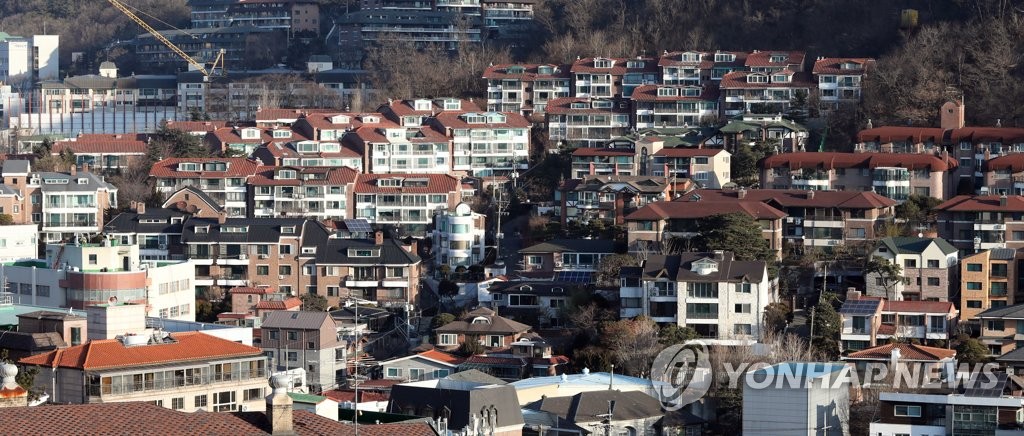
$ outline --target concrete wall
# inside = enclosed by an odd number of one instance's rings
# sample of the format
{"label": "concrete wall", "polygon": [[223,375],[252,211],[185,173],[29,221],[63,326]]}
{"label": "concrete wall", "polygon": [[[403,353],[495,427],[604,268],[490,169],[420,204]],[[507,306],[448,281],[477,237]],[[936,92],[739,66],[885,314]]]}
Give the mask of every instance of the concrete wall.
{"label": "concrete wall", "polygon": [[[0,226],[0,262],[6,262],[27,259],[34,259],[38,257],[37,249],[38,251],[37,238],[38,226],[33,224],[27,224],[23,225],[18,225]],[[13,210],[5,207],[2,213],[11,214]]]}

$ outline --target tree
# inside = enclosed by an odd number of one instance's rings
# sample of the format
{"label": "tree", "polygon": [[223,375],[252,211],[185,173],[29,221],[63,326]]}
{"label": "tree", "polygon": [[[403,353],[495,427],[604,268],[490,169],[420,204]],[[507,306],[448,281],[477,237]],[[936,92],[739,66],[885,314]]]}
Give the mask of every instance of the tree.
{"label": "tree", "polygon": [[659,341],[657,324],[648,318],[638,317],[634,319],[629,319],[612,322],[605,325],[601,336],[603,346],[611,352],[615,359],[617,368],[621,368],[623,374],[641,377],[647,376],[656,355],[663,348]]}
{"label": "tree", "polygon": [[764,324],[767,329],[776,332],[783,332],[788,324],[792,316],[792,313],[789,307],[782,303],[776,302],[766,305],[764,313]]}
{"label": "tree", "polygon": [[459,293],[460,288],[458,284],[453,281],[445,279],[441,281],[438,285],[438,292],[441,298],[447,298],[450,302],[454,302],[454,299]]}
{"label": "tree", "polygon": [[306,293],[300,296],[300,299],[302,303],[302,309],[306,311],[321,311],[319,312],[327,311],[329,307],[326,297],[316,294]]}
{"label": "tree", "polygon": [[774,278],[777,274],[777,267],[775,253],[771,248],[768,242],[762,235],[762,229],[750,216],[740,213],[714,215],[697,221],[697,229],[698,236],[694,240],[694,244],[697,250],[702,251],[724,250],[732,252],[737,260],[759,260],[767,262],[769,271],[769,275]]}
{"label": "tree", "polygon": [[485,352],[485,348],[480,342],[479,338],[476,336],[466,336],[464,342],[460,344],[459,351],[462,355],[468,356],[472,356],[481,354]]}
{"label": "tree", "polygon": [[864,268],[863,273],[866,280],[872,275],[879,279],[886,293],[886,298],[891,300],[894,299],[893,293],[896,285],[901,283],[905,284],[909,282],[909,279],[903,277],[901,266],[879,256],[873,256],[867,263]]}
{"label": "tree", "polygon": [[213,311],[213,305],[207,299],[196,298],[196,317],[197,321],[204,322],[216,322],[216,316]]}
{"label": "tree", "polygon": [[896,206],[895,211],[896,218],[904,219],[911,228],[915,228],[921,226],[930,226],[934,221],[934,208],[938,206],[942,201],[936,198],[914,194],[911,194],[905,202]]}
{"label": "tree", "polygon": [[758,177],[758,161],[766,156],[757,152],[747,143],[744,142],[739,144],[730,160],[731,165],[730,169],[733,181],[742,186],[746,186],[756,184]]}
{"label": "tree", "polygon": [[975,338],[964,338],[956,348],[956,355],[958,363],[963,364],[971,364],[971,365],[988,362],[988,349],[981,341]]}
{"label": "tree", "polygon": [[662,345],[666,346],[683,343],[700,337],[696,330],[687,326],[681,327],[675,323],[662,326],[658,334],[659,341]]}
{"label": "tree", "polygon": [[12,216],[12,215],[4,213],[3,213],[1,214],[0,215],[0,226],[14,225],[14,220]]}
{"label": "tree", "polygon": [[450,313],[440,313],[433,318],[432,323],[432,330],[455,321],[456,317]]}
{"label": "tree", "polygon": [[618,284],[619,280],[620,272],[623,267],[632,267],[639,266],[639,261],[635,256],[628,254],[614,254],[602,258],[597,267],[595,277],[597,285],[602,286],[614,286]]}
{"label": "tree", "polygon": [[164,122],[152,136],[147,151],[147,160],[151,164],[163,159],[172,157],[183,158],[208,157],[212,155],[200,138],[182,130],[168,127]]}

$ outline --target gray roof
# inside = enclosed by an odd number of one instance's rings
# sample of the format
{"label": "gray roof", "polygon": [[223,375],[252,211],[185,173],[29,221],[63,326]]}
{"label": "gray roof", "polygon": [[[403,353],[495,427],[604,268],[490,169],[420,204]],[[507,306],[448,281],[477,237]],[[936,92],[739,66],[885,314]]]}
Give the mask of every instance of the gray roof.
{"label": "gray roof", "polygon": [[308,62],[331,62],[332,60],[330,56],[326,55],[312,55],[308,58]]}
{"label": "gray roof", "polygon": [[619,191],[613,188],[614,185],[624,185],[619,190],[627,187],[631,190],[642,193],[657,194],[665,191],[667,184],[664,178],[649,176],[596,175],[598,176],[586,176],[582,179],[566,180],[562,189],[580,191],[609,192],[614,192]]}
{"label": "gray roof", "polygon": [[977,318],[992,318],[1015,319],[1024,319],[1024,303],[1008,306],[991,308],[976,315]]}
{"label": "gray roof", "polygon": [[[470,312],[461,320],[457,320],[444,325],[435,329],[435,333],[458,333],[471,335],[490,334],[505,334],[507,335],[526,332],[530,330],[530,326],[513,320],[496,315],[494,311],[484,308],[479,308]],[[473,320],[479,317],[485,318],[488,322],[474,323]]]}
{"label": "gray roof", "polygon": [[[186,213],[172,209],[154,208],[141,215],[135,212],[124,212],[117,215],[105,225],[104,231],[108,233],[162,234],[175,234],[179,236],[182,232],[184,219],[188,217]],[[172,223],[172,218],[181,218],[182,222]],[[160,223],[140,222],[144,220],[153,221],[160,219]]]}
{"label": "gray roof", "polygon": [[[364,239],[325,238],[317,249],[316,260],[318,264],[337,265],[406,265],[415,264],[421,261],[420,257],[406,249],[399,241],[389,238],[385,238],[381,246],[376,245],[374,240]],[[351,250],[366,250],[370,249],[373,255],[368,257],[349,256]]]}
{"label": "gray roof", "polygon": [[41,310],[16,315],[19,319],[24,318],[55,320],[83,320],[87,318],[73,313],[43,310]]}
{"label": "gray roof", "polygon": [[170,200],[182,191],[186,191],[190,194],[196,196],[206,204],[210,206],[214,212],[223,212],[223,207],[218,202],[202,190],[193,186],[185,186],[167,196],[168,200],[161,207],[167,208],[170,204]]}
{"label": "gray roof", "polygon": [[519,253],[559,253],[568,252],[591,253],[613,253],[615,244],[613,240],[599,239],[556,239],[550,241],[539,243],[519,250]]}
{"label": "gray roof", "polygon": [[1015,259],[1016,254],[1017,250],[1013,249],[1005,248],[990,249],[990,258],[997,260],[1011,260]]}
{"label": "gray roof", "polygon": [[0,195],[19,195],[20,197],[21,192],[9,186],[5,185],[0,185]]}
{"label": "gray roof", "polygon": [[[732,252],[724,252],[719,259],[714,253],[704,253],[688,252],[675,255],[652,255],[644,262],[642,279],[654,279],[660,275],[675,281],[694,282],[739,282],[745,279],[750,282],[760,282],[766,273],[766,263],[762,261],[735,261]],[[701,275],[691,270],[692,263],[703,259],[711,260],[718,264],[718,270],[705,275]]]}
{"label": "gray roof", "polygon": [[64,82],[69,88],[92,89],[112,89],[116,87],[117,83],[117,79],[93,74],[87,75],[73,76],[65,78]]}
{"label": "gray roof", "polygon": [[7,349],[23,351],[32,353],[53,350],[59,348],[66,348],[68,345],[59,333],[54,332],[38,333],[33,333],[10,331],[0,334],[0,349]]}
{"label": "gray roof", "polygon": [[334,324],[334,320],[330,316],[329,312],[301,311],[270,311],[262,323],[262,328],[274,328],[304,330],[319,330],[325,322]]}
{"label": "gray roof", "polygon": [[[66,183],[43,183],[40,189],[44,192],[94,192],[98,189],[105,189],[109,191],[117,191],[116,187],[104,181],[102,177],[90,172],[78,172],[74,177],[67,173],[43,172],[37,172],[33,175],[37,175],[43,180],[66,180]],[[78,183],[78,179],[85,179],[86,183]]]}
{"label": "gray roof", "polygon": [[526,406],[529,409],[547,412],[575,423],[602,421],[604,417],[598,416],[609,413],[609,401],[615,401],[613,421],[641,419],[664,416],[660,402],[646,393],[639,391],[600,390],[580,393],[572,396],[543,398]]}
{"label": "gray roof", "polygon": [[448,409],[450,413],[448,428],[461,429],[471,424],[471,416],[480,416],[482,411],[495,407],[498,427],[515,426],[522,426],[524,421],[515,388],[508,385],[492,385],[480,386],[474,383],[467,384],[467,388],[461,389],[454,387],[440,387],[422,382],[418,383],[399,384],[392,387],[387,411],[393,413],[402,413],[410,408],[417,414],[426,414],[428,407],[433,413],[442,414],[444,409]]}
{"label": "gray roof", "polygon": [[457,372],[446,376],[445,379],[450,380],[462,381],[485,384],[502,385],[508,384],[509,383],[484,372],[474,369]]}
{"label": "gray roof", "polygon": [[951,254],[959,251],[943,238],[894,237],[888,237],[881,240],[880,244],[885,246],[894,253],[901,254],[916,254],[924,252],[933,241],[944,254]]}
{"label": "gray roof", "polygon": [[356,83],[365,82],[369,80],[367,72],[364,70],[340,69],[332,69],[330,70],[320,71],[314,76],[314,80],[318,83]]}
{"label": "gray roof", "polygon": [[489,292],[512,293],[522,293],[543,296],[564,296],[568,297],[573,290],[580,286],[580,283],[567,283],[548,281],[520,281],[512,282],[498,281],[491,283],[488,287]]}
{"label": "gray roof", "polygon": [[[279,243],[282,236],[298,236],[302,233],[304,225],[308,223],[319,226],[319,223],[301,218],[227,218],[224,224],[219,224],[217,218],[204,218],[192,217],[185,221],[182,232],[182,243]],[[248,232],[221,232],[221,228],[228,226],[248,226]],[[286,235],[282,233],[283,227],[294,227],[296,233]],[[209,226],[208,233],[196,233],[196,227]]]}
{"label": "gray roof", "polygon": [[27,160],[11,159],[13,160],[5,160],[0,167],[0,174],[28,174],[30,170],[30,162]]}
{"label": "gray roof", "polygon": [[1000,356],[995,359],[998,363],[1005,363],[1012,362],[1016,363],[1020,362],[1024,362],[1024,347],[1020,347],[1015,349]]}

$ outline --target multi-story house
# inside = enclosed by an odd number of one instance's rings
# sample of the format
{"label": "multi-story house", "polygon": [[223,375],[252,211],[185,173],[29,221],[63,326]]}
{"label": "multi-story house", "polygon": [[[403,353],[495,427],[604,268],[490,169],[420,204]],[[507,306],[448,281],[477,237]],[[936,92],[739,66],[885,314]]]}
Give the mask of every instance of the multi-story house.
{"label": "multi-story house", "polygon": [[1020,414],[1024,413],[1024,400],[1019,393],[1021,388],[1013,377],[1008,378],[1006,373],[994,373],[990,377],[973,377],[961,380],[953,389],[944,383],[931,389],[902,392],[880,392],[878,410],[869,426],[869,435],[887,435],[962,434],[966,432],[977,434],[1011,434],[1020,432]]}
{"label": "multi-story house", "polygon": [[380,362],[381,370],[385,379],[407,381],[417,381],[441,379],[457,371],[459,365],[463,363],[466,359],[451,354],[432,349],[426,351]]}
{"label": "multi-story house", "polygon": [[408,100],[393,100],[389,99],[387,104],[381,105],[377,110],[387,120],[405,127],[418,127],[424,125],[429,118],[434,117],[443,112],[480,112],[479,106],[471,100],[464,100],[453,98],[424,99],[424,98]]}
{"label": "multi-story house", "polygon": [[771,249],[781,258],[783,241],[783,224],[786,213],[770,205],[760,201],[735,198],[726,201],[704,200],[702,194],[695,193],[673,201],[662,201],[651,203],[626,216],[629,252],[644,255],[651,253],[660,253],[664,244],[671,244],[674,238],[691,238],[697,236],[697,224],[700,220],[716,215],[736,213],[747,215],[761,227],[763,236],[768,242]]}
{"label": "multi-story house", "polygon": [[1009,306],[995,307],[984,311],[974,316],[980,324],[980,340],[988,347],[990,356],[1000,356],[1018,349],[1020,342],[1017,335],[1024,334],[1024,303]]}
{"label": "multi-story house", "polygon": [[33,84],[41,81],[58,79],[59,71],[59,60],[58,55],[59,35],[35,35],[28,37],[13,36],[5,33],[0,36],[0,81],[9,84],[14,84],[19,86],[24,83]]}
{"label": "multi-story house", "polygon": [[447,265],[453,270],[458,266],[468,267],[482,262],[485,257],[485,246],[486,216],[472,211],[471,207],[465,203],[461,203],[452,209],[443,209],[435,212],[432,233],[434,266]]}
{"label": "multi-story house", "polygon": [[378,118],[363,116],[362,126],[345,135],[344,142],[348,147],[358,150],[365,150],[363,166],[368,173],[380,174],[401,173],[399,174],[416,173],[445,174],[452,171],[452,160],[450,144],[445,135],[430,127],[416,125],[404,126],[385,120],[381,123]]}
{"label": "multi-story house", "polygon": [[939,225],[938,233],[959,249],[967,252],[1001,248],[1024,249],[1024,198],[1017,196],[1005,196],[988,195],[982,196],[958,195],[939,205],[935,208]]}
{"label": "multi-story house", "polygon": [[[373,2],[362,4],[359,11],[348,13],[337,20],[327,36],[328,44],[340,47],[346,59],[354,57],[382,38],[392,38],[419,46],[436,45],[448,50],[455,50],[462,44],[479,44],[483,39],[479,2],[459,2],[448,0],[437,2],[438,8],[431,2],[427,3],[403,0],[374,0]],[[450,10],[441,10],[441,5],[452,4],[471,6],[476,10],[476,14],[470,15]]]}
{"label": "multi-story house", "polygon": [[346,343],[340,338],[338,325],[329,312],[295,311],[275,311],[267,314],[261,325],[260,346],[275,371],[286,371],[292,368],[304,368],[307,378],[305,384],[317,392],[333,389],[346,374]]}
{"label": "multi-story house", "polygon": [[554,98],[548,102],[546,120],[550,141],[570,148],[577,147],[598,147],[613,138],[626,135],[630,127],[631,112],[627,101],[618,101],[611,99],[598,99],[587,97]]}
{"label": "multi-story house", "polygon": [[18,160],[6,160],[0,168],[4,189],[0,193],[0,203],[17,224],[36,223],[40,225],[40,238],[48,242],[69,239],[78,234],[93,234],[102,231],[106,209],[116,208],[118,189],[105,181],[103,177],[87,171],[78,171],[73,165],[69,173],[45,172],[33,172],[28,161]]}
{"label": "multi-story house", "polygon": [[945,240],[941,238],[913,237],[888,237],[881,239],[870,256],[901,267],[901,275],[906,281],[894,281],[890,278],[883,277],[877,273],[865,274],[866,294],[870,296],[882,297],[892,300],[915,300],[948,301],[952,284],[957,276],[958,250]]}
{"label": "multi-story house", "polygon": [[[274,38],[283,37],[273,30],[246,25],[244,26],[230,26],[193,28],[186,30],[176,29],[158,31],[162,36],[193,58],[204,59],[211,49],[224,51],[224,64],[229,65],[245,65],[247,58],[246,53]],[[141,68],[156,71],[174,71],[180,67],[185,67],[186,61],[148,32],[137,35],[130,43],[134,46],[134,52]],[[179,99],[179,107],[186,110],[190,107],[197,107],[195,100],[183,105],[183,99]],[[178,83],[181,90],[182,83]]]}
{"label": "multi-story house", "polygon": [[841,362],[784,362],[769,366],[757,367],[746,370],[742,382],[742,428],[744,436],[812,436],[818,433],[847,434],[851,386],[846,364]]}
{"label": "multi-story house", "polygon": [[959,166],[955,160],[927,154],[892,153],[796,152],[771,155],[760,163],[762,188],[785,189],[873,191],[900,202],[905,201],[911,194],[946,199],[955,195],[957,184],[948,173]]}
{"label": "multi-story house", "polygon": [[614,254],[614,241],[598,239],[555,239],[520,249],[518,253],[522,256],[522,270],[526,276],[541,278],[553,278],[560,282],[591,283],[595,272],[602,258]]}
{"label": "multi-story house", "polygon": [[245,156],[249,156],[259,147],[269,144],[283,144],[309,140],[295,132],[288,127],[265,127],[243,126],[231,126],[215,129],[206,135],[205,141],[212,151],[219,154],[229,154]]}
{"label": "multi-story house", "polygon": [[443,350],[455,350],[465,342],[470,341],[476,341],[487,350],[495,350],[506,349],[531,330],[530,326],[497,315],[495,311],[485,308],[479,308],[467,313],[463,318],[446,324],[435,329],[437,347]]}
{"label": "multi-story house", "polygon": [[164,208],[155,208],[147,210],[145,204],[133,202],[131,210],[118,214],[104,226],[103,233],[123,245],[139,245],[140,260],[185,260],[184,253],[181,243],[182,224],[191,215],[181,211]]}
{"label": "multi-story house", "polygon": [[[484,28],[488,33],[488,38],[502,40],[515,40],[520,39],[532,29],[535,2],[531,0],[480,0]],[[461,2],[456,0],[450,3],[470,4],[473,2]]]}
{"label": "multi-story house", "polygon": [[134,163],[144,159],[147,151],[146,135],[116,134],[111,135],[101,134],[81,134],[73,138],[55,142],[50,152],[56,157],[66,150],[75,155],[76,165],[100,172],[111,172],[125,169]]}
{"label": "multi-story house", "polygon": [[702,201],[759,201],[783,212],[786,217],[783,226],[783,238],[799,251],[808,247],[828,247],[853,242],[869,241],[880,237],[883,225],[893,217],[896,201],[871,192],[782,190],[766,189],[713,190],[702,189],[691,192],[700,196]]}
{"label": "multi-story house", "polygon": [[[808,74],[781,67],[768,66],[754,68],[750,71],[738,71],[729,73],[722,78],[719,85],[721,94],[724,99],[722,109],[726,116],[738,115],[749,112],[760,113],[783,113],[789,110],[793,99],[800,95],[809,96],[811,91],[815,86]],[[750,64],[755,55],[749,55],[746,62]],[[776,68],[781,68],[775,71],[769,71]]]}
{"label": "multi-story house", "polygon": [[38,389],[47,391],[54,401],[63,404],[77,404],[123,402],[150,402],[173,410],[221,412],[243,410],[263,410],[267,373],[267,360],[260,349],[198,332],[183,332],[166,335],[126,335],[118,339],[93,339],[89,343],[22,359],[19,364],[39,369]]}
{"label": "multi-story house", "polygon": [[635,89],[631,96],[635,116],[634,125],[637,129],[650,128],[667,128],[697,126],[718,118],[719,114],[719,99],[718,88],[713,86],[685,85],[643,85]]}
{"label": "multi-story house", "polygon": [[596,57],[594,58],[578,58],[570,68],[573,80],[573,96],[600,99],[628,99],[636,88],[642,85],[657,83],[658,77],[658,71],[657,62],[650,58],[608,58]]}
{"label": "multi-story house", "polygon": [[831,110],[837,108],[840,103],[855,103],[860,101],[862,83],[865,78],[875,66],[875,59],[865,58],[831,58],[819,57],[815,62],[812,70],[818,90],[818,95],[822,108]]}
{"label": "multi-story house", "polygon": [[731,182],[730,163],[732,154],[723,149],[705,148],[662,148],[654,153],[651,164],[649,174],[653,176],[662,176],[675,179],[680,178],[692,180],[704,188],[720,189]]}
{"label": "multi-story house", "polygon": [[986,310],[1003,307],[1017,302],[1018,296],[1018,250],[1010,249],[992,249],[982,251],[972,255],[968,255],[961,260],[959,272],[960,276],[959,285],[959,305],[961,312],[961,321],[973,321],[978,314]]}
{"label": "multi-story house", "polygon": [[330,142],[310,141],[291,142],[286,144],[275,142],[268,143],[255,149],[252,153],[252,157],[268,166],[283,166],[281,165],[312,167],[348,167],[362,173],[363,165],[363,155],[350,147],[346,146],[334,141]]}
{"label": "multi-story house", "polygon": [[982,168],[984,173],[982,184],[978,187],[978,191],[998,195],[1024,195],[1024,153],[1013,153],[992,158],[987,160]]}
{"label": "multi-story house", "polygon": [[516,389],[512,386],[505,385],[489,380],[482,382],[478,380],[460,380],[457,373],[444,378],[415,382],[396,384],[391,389],[386,412],[392,413],[411,414],[417,416],[443,410],[454,404],[461,404],[465,407],[453,407],[446,421],[446,430],[454,436],[469,436],[481,433],[499,436],[523,436],[524,420],[522,409],[518,403]]}
{"label": "multi-story house", "polygon": [[942,128],[900,126],[891,126],[875,127],[869,126],[869,128],[859,131],[857,137],[857,142],[854,146],[854,152],[873,153],[919,153],[940,155],[943,149],[944,132]]}
{"label": "multi-story house", "polygon": [[[468,112],[458,113],[446,111],[439,114],[429,123],[451,140],[452,166],[453,171],[489,176],[525,170],[529,167],[529,156],[531,148],[530,122],[523,116],[516,112]],[[436,161],[441,162],[443,156],[437,156]]]}
{"label": "multi-story house", "polygon": [[315,285],[316,276],[312,274],[316,249],[327,236],[327,231],[317,221],[300,218],[203,218],[191,217],[183,223],[181,241],[185,246],[185,255],[195,266],[196,292],[216,295],[236,286],[266,286],[275,288],[286,294],[306,290],[307,286]]}
{"label": "multi-story house", "polygon": [[406,174],[398,175],[376,174],[361,174],[357,176],[353,192],[354,201],[350,201],[349,217],[365,219],[373,224],[394,226],[404,233],[423,235],[432,222],[435,209],[452,209],[462,201],[462,185],[457,178],[446,174]]}
{"label": "multi-story house", "polygon": [[487,110],[493,112],[518,112],[525,116],[535,116],[542,120],[549,100],[571,96],[571,79],[568,65],[532,64],[500,64],[489,66],[484,72],[483,77],[487,82]]}
{"label": "multi-story house", "polygon": [[606,220],[609,224],[624,225],[625,217],[637,209],[650,203],[668,199],[671,187],[662,177],[638,176],[586,176],[581,179],[565,180],[557,189],[554,200],[560,205],[559,215],[563,226],[574,221],[588,222],[595,219]]}
{"label": "multi-story house", "polygon": [[[0,263],[5,262],[12,262],[33,259],[38,256],[38,226],[34,224],[13,224],[11,225],[0,226]],[[5,210],[0,205],[0,214],[4,214]]]}
{"label": "multi-story house", "polygon": [[761,338],[764,307],[774,301],[774,292],[768,276],[766,263],[762,261],[737,261],[733,253],[719,251],[711,253],[685,253],[677,255],[654,254],[648,257],[639,268],[624,269],[620,281],[620,317],[629,318],[641,315],[649,317],[655,322],[693,328],[704,338],[716,340],[757,340]]}
{"label": "multi-story house", "polygon": [[589,176],[633,176],[638,175],[638,158],[635,148],[624,148],[615,144],[610,144],[608,148],[590,147],[581,147],[573,150],[571,163],[572,167],[571,178],[580,179]]}
{"label": "multi-story house", "polygon": [[661,74],[658,83],[666,85],[680,85],[700,87],[711,79],[714,60],[717,56],[711,53],[696,51],[670,52],[665,51],[659,58],[658,63]]}
{"label": "multi-story house", "polygon": [[166,158],[155,163],[150,171],[150,176],[155,180],[157,192],[166,196],[171,200],[183,201],[186,199],[176,199],[172,194],[186,187],[197,187],[232,217],[243,217],[249,214],[246,194],[248,180],[256,175],[261,170],[259,162],[244,158]]}
{"label": "multi-story house", "polygon": [[488,288],[488,299],[480,303],[509,316],[526,315],[526,319],[532,319],[534,314],[539,323],[536,327],[543,328],[557,328],[565,325],[565,311],[571,296],[570,292],[579,284],[545,281],[518,281],[514,282],[500,281],[491,284]]}
{"label": "multi-story house", "polygon": [[375,116],[379,118],[379,114],[361,114],[330,112],[326,113],[305,113],[298,117],[292,125],[292,130],[314,141],[340,141],[346,133],[355,129],[362,125],[362,116]]}
{"label": "multi-story house", "polygon": [[842,348],[846,350],[861,350],[883,344],[892,339],[903,341],[916,341],[933,345],[949,341],[955,331],[958,318],[958,312],[952,302],[944,301],[893,301],[882,298],[862,297],[858,290],[849,293],[839,312],[843,322],[840,334]]}
{"label": "multi-story house", "polygon": [[422,261],[416,252],[416,244],[408,246],[393,238],[385,238],[383,232],[377,230],[371,239],[324,238],[316,249],[314,282],[309,285],[307,292],[325,296],[331,305],[340,306],[342,302],[351,299],[376,302],[380,307],[407,308],[418,302],[419,288],[419,274]]}
{"label": "multi-story house", "polygon": [[734,148],[743,143],[760,142],[776,150],[776,154],[780,152],[789,152],[804,151],[809,133],[807,128],[788,119],[782,113],[766,114],[747,113],[733,118],[728,123],[717,130],[718,135],[727,148]]}
{"label": "multi-story house", "polygon": [[192,28],[214,28],[236,26],[251,26],[264,29],[281,30],[292,36],[298,36],[303,33],[315,35],[320,34],[319,5],[315,0],[285,0],[270,2],[256,2],[241,0],[189,0]]}
{"label": "multi-story house", "polygon": [[329,219],[342,220],[348,218],[349,197],[358,174],[357,170],[347,167],[334,168],[325,166],[313,167],[276,166],[270,169],[264,169],[248,180],[248,187],[251,192],[248,196],[251,202],[248,209],[255,218],[287,216],[313,217],[322,220]]}
{"label": "multi-story house", "polygon": [[806,53],[801,51],[766,51],[754,50],[745,57],[744,66],[751,71],[766,73],[773,73],[786,70],[803,73]]}

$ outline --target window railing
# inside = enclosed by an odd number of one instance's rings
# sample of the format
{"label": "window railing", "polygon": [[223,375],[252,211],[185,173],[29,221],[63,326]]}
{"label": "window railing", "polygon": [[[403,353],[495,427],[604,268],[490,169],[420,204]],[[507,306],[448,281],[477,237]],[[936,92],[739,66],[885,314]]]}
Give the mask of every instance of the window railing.
{"label": "window railing", "polygon": [[718,319],[718,313],[695,312],[687,312],[686,316],[689,319]]}
{"label": "window railing", "polygon": [[265,370],[261,369],[256,371],[244,370],[184,377],[176,377],[172,379],[154,380],[116,384],[88,383],[86,387],[88,395],[92,397],[118,395],[125,395],[140,392],[146,392],[173,389],[188,386],[193,386],[230,381],[263,378],[267,375]]}

